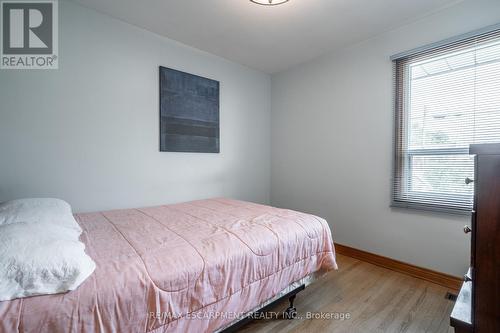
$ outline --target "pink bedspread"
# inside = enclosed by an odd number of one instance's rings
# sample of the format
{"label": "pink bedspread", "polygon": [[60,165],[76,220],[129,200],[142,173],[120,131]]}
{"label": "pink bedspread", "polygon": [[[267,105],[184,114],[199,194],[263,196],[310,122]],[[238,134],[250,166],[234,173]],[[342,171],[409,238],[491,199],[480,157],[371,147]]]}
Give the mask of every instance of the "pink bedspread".
{"label": "pink bedspread", "polygon": [[0,302],[0,332],[211,332],[232,322],[238,314],[248,311],[276,294],[290,284],[314,272],[336,269],[334,249],[330,230],[325,220],[312,215],[245,202],[226,199],[211,199],[179,204],[137,209],[111,211],[75,215],[84,230],[81,239],[87,245],[86,252],[96,261],[97,269],[77,290],[65,294],[49,295]]}

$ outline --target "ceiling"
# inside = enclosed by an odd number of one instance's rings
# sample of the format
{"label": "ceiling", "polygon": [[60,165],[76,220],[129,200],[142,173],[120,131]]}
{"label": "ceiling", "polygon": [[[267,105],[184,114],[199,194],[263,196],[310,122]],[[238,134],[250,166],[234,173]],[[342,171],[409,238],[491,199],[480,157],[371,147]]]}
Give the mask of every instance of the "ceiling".
{"label": "ceiling", "polygon": [[277,6],[263,6],[254,4],[247,0],[149,0],[145,1],[129,0],[75,0],[76,2],[132,24],[191,46],[268,73],[275,73],[319,56],[327,52],[358,42],[412,21],[444,7],[462,1],[452,0],[291,0],[287,3]]}

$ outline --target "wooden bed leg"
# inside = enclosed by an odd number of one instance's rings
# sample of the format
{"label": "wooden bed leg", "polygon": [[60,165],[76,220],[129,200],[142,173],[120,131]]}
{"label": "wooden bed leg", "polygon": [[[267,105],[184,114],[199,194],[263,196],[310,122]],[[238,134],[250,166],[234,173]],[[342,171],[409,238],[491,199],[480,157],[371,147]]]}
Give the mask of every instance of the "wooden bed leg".
{"label": "wooden bed leg", "polygon": [[294,306],[294,301],[296,297],[296,295],[293,295],[289,297],[289,307],[285,310],[284,314],[284,318],[289,319],[295,319],[297,315],[297,311],[295,307]]}

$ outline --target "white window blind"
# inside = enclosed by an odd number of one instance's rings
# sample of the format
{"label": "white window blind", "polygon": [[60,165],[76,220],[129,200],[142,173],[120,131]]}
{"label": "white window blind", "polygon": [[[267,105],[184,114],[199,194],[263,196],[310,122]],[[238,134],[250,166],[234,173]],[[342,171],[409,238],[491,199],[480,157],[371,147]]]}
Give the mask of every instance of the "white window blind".
{"label": "white window blind", "polygon": [[500,31],[496,30],[394,60],[395,104],[395,155],[392,206],[437,210],[460,213],[470,212],[472,206],[473,184],[466,184],[465,178],[472,179],[474,174],[473,158],[469,154],[469,144],[500,142]]}

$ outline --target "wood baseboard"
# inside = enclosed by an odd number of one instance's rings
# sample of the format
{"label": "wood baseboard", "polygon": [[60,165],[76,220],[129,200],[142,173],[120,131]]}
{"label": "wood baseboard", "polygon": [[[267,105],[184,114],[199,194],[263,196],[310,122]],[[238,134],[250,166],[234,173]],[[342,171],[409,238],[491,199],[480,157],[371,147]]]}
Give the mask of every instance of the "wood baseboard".
{"label": "wood baseboard", "polygon": [[431,282],[454,290],[458,292],[463,282],[461,278],[406,263],[393,259],[343,245],[335,243],[335,248],[337,253],[370,263],[379,266]]}

